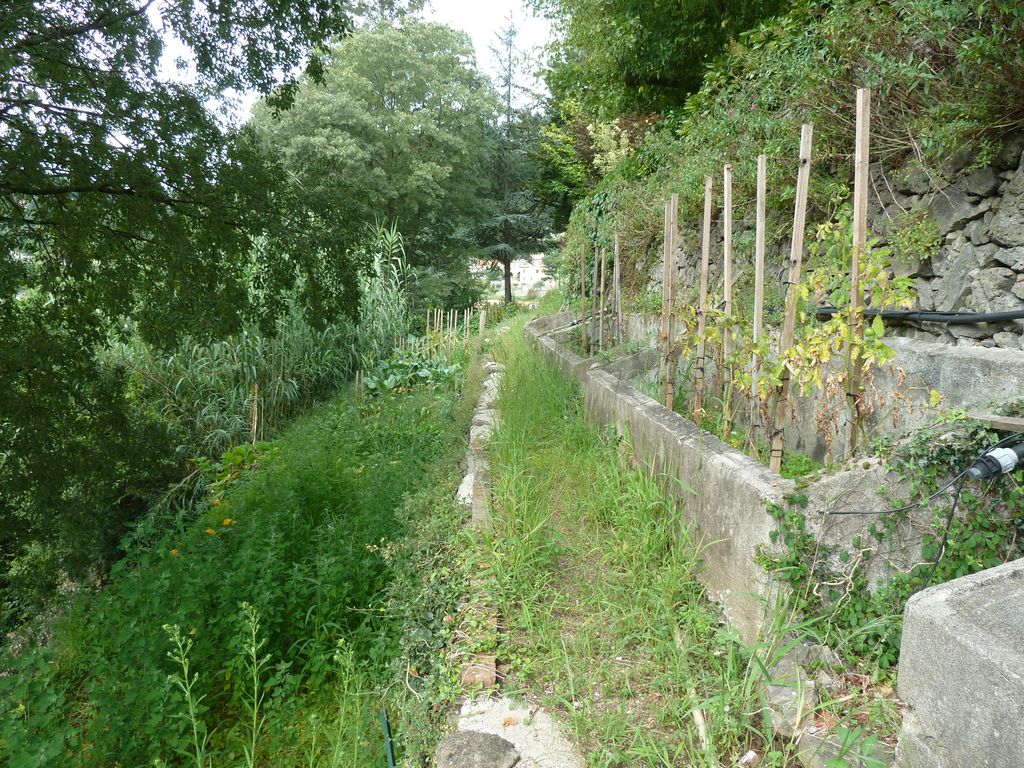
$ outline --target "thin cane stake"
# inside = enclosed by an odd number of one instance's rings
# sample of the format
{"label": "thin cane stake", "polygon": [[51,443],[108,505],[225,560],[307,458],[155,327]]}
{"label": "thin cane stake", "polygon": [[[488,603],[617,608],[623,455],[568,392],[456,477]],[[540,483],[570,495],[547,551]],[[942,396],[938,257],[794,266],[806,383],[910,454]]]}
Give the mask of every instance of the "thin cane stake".
{"label": "thin cane stake", "polygon": [[702,416],[703,406],[703,397],[705,378],[705,359],[706,347],[704,337],[706,325],[710,251],[713,180],[709,175],[705,181],[704,215],[702,237],[702,255],[700,287],[697,323],[697,349],[695,359],[695,388],[694,417],[698,422]]}
{"label": "thin cane stake", "polygon": [[[797,306],[796,286],[800,279],[811,157],[813,125],[806,124],[802,126],[800,152],[800,164],[797,183],[790,261],[790,270],[786,294],[786,311],[779,353],[780,360],[784,358],[794,341]],[[770,461],[770,468],[777,473],[781,470],[783,447],[783,429],[786,413],[790,382],[788,369],[784,368],[773,424]]]}

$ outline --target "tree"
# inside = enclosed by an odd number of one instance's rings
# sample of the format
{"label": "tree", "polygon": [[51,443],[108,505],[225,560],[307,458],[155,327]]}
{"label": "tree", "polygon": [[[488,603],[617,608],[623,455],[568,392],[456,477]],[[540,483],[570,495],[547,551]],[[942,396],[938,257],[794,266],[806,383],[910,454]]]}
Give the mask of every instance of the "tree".
{"label": "tree", "polygon": [[648,0],[533,0],[534,7],[554,20],[561,37],[554,46],[546,80],[556,100],[576,99],[589,117],[605,120],[627,113],[660,111],[679,105],[700,86],[705,67],[723,52],[728,40],[763,19],[779,13],[789,5],[785,0],[740,0],[664,2]]}
{"label": "tree", "polygon": [[[137,331],[150,340],[169,347],[181,333],[215,335],[235,327],[251,309],[248,290],[254,272],[289,285],[301,280],[313,293],[323,252],[310,252],[307,265],[254,265],[253,240],[258,234],[289,243],[303,216],[291,210],[277,217],[288,194],[279,169],[241,131],[225,127],[223,115],[210,108],[228,89],[276,92],[277,105],[286,107],[295,87],[277,87],[282,72],[293,76],[311,49],[351,28],[340,1],[228,0],[222,3],[191,0],[9,0],[0,11],[0,262],[0,551],[5,567],[13,564],[24,541],[60,542],[93,556],[120,537],[122,524],[143,508],[139,498],[166,482],[167,442],[151,424],[132,423],[125,374],[100,359],[111,337]],[[175,36],[186,46],[189,73],[182,80],[164,77],[160,63],[167,35]],[[315,54],[307,63],[312,78],[322,69]]]}
{"label": "tree", "polygon": [[306,80],[297,92],[293,108],[281,114],[268,105],[258,107],[255,121],[268,149],[279,154],[311,208],[325,213],[335,238],[353,244],[376,219],[397,223],[404,236],[407,256],[414,267],[447,273],[453,280],[466,273],[476,224],[486,213],[483,200],[487,187],[487,162],[491,151],[489,130],[497,105],[493,90],[475,69],[471,43],[466,35],[441,25],[406,19],[400,26],[380,21],[354,33],[329,50],[323,83]]}
{"label": "tree", "polygon": [[517,29],[510,18],[503,29],[496,35],[497,43],[491,50],[500,66],[496,83],[501,99],[501,119],[497,129],[497,150],[493,158],[491,214],[481,234],[485,255],[502,264],[505,302],[512,302],[511,269],[513,261],[539,247],[551,233],[552,220],[550,211],[537,194],[537,180],[541,172],[537,152],[538,140],[544,120],[529,106],[517,105],[527,91],[522,85],[523,56],[516,46]]}

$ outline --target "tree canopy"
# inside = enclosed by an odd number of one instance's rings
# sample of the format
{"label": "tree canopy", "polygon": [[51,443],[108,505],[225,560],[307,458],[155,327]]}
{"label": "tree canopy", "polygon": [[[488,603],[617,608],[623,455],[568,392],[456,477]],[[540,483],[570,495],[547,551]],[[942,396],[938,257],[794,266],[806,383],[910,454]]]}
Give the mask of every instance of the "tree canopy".
{"label": "tree canopy", "polygon": [[487,80],[477,72],[470,38],[445,26],[408,19],[399,26],[388,22],[375,23],[338,42],[327,54],[323,82],[304,81],[290,110],[278,113],[269,103],[259,106],[255,121],[267,150],[279,155],[311,209],[326,213],[334,236],[350,244],[357,241],[368,225],[379,219],[396,222],[404,237],[406,253],[412,265],[456,275],[464,272],[472,249],[475,225],[486,213],[487,167],[492,150],[489,126],[493,123],[498,101]]}
{"label": "tree canopy", "polygon": [[[100,359],[112,338],[136,333],[166,349],[182,336],[223,336],[251,312],[252,282],[280,281],[272,296],[299,282],[314,296],[341,289],[323,248],[295,249],[306,262],[298,267],[252,248],[260,239],[295,243],[304,215],[286,204],[290,195],[272,158],[262,157],[244,131],[229,127],[215,106],[228,89],[272,91],[283,73],[293,78],[304,64],[316,76],[319,58],[307,58],[311,48],[346,32],[352,26],[339,0],[316,0],[299,4],[278,0],[230,0],[216,3],[191,0],[12,0],[0,10],[0,359],[0,553],[11,568],[17,543],[60,540],[93,558],[123,532],[120,523],[138,514],[141,496],[166,481],[167,444],[158,426],[133,422],[126,371]],[[166,36],[177,36],[191,61],[182,78],[170,78],[161,70]],[[60,547],[48,550],[62,568],[73,567]],[[294,88],[276,88],[278,102],[285,106]]]}
{"label": "tree canopy", "polygon": [[633,112],[653,112],[681,105],[686,96],[699,88],[705,67],[723,52],[726,42],[760,20],[780,12],[789,4],[784,0],[719,0],[685,0],[673,3],[650,0],[533,0],[533,7],[553,20],[560,36],[554,46],[546,80],[556,100],[575,98],[589,116],[606,119]]}

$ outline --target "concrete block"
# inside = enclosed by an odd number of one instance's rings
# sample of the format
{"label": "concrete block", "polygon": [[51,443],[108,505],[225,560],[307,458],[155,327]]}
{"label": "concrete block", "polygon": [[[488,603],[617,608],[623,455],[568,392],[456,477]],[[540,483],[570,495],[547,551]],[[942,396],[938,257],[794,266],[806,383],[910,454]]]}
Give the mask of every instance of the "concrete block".
{"label": "concrete block", "polygon": [[1016,768],[1024,755],[1024,558],[926,590],[911,598],[905,611],[897,689],[907,705],[897,755],[898,768]]}

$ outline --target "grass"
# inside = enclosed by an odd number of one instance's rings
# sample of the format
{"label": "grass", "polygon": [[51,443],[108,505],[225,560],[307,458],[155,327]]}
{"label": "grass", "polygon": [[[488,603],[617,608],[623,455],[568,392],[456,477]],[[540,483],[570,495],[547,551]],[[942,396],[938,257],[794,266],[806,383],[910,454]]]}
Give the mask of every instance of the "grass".
{"label": "grass", "polygon": [[[490,590],[506,623],[496,651],[511,670],[506,686],[513,694],[539,701],[561,714],[591,766],[732,766],[751,748],[761,754],[764,768],[798,766],[795,743],[777,736],[763,716],[763,687],[772,666],[799,641],[818,642],[820,619],[798,617],[787,600],[770,607],[773,618],[757,643],[746,645],[721,617],[699,581],[701,542],[683,518],[685,498],[667,495],[660,480],[635,461],[628,440],[588,425],[578,386],[541,361],[524,340],[518,323],[494,345],[494,356],[506,366],[498,404],[504,419],[491,444],[494,507],[492,528],[475,556],[490,574]],[[844,765],[875,766],[878,741],[891,743],[902,715],[890,689],[862,674],[829,668],[836,684],[812,712],[816,724],[842,741]],[[815,468],[810,460],[795,453],[787,472],[797,476]]]}
{"label": "grass", "polygon": [[[628,443],[587,425],[577,387],[540,361],[514,325],[495,347],[494,356],[507,367],[499,398],[504,422],[490,445],[494,477],[494,526],[486,544],[496,596],[508,630],[501,652],[514,672],[508,685],[557,709],[566,717],[591,766],[633,766],[716,765],[772,741],[761,720],[757,681],[773,650],[771,646],[746,647],[715,611],[698,580],[700,545],[683,520],[681,502],[665,495],[656,477],[633,461]],[[707,733],[702,736],[692,712],[702,712]]]}
{"label": "grass", "polygon": [[[461,589],[457,572],[442,587],[421,584],[435,541],[455,541],[460,517],[451,501],[469,417],[455,390],[432,388],[369,398],[349,393],[301,418],[273,442],[235,450],[210,469],[209,491],[197,508],[174,519],[147,517],[133,535],[128,556],[118,564],[102,592],[79,594],[72,607],[52,624],[50,642],[6,656],[0,683],[0,753],[10,766],[211,765],[361,766],[384,763],[378,715],[386,689],[397,671],[417,663],[427,679],[446,631],[440,617],[453,610]],[[431,599],[431,618],[422,617],[422,601]],[[430,684],[444,692],[444,681],[430,678]]]}

